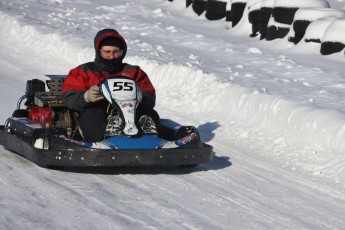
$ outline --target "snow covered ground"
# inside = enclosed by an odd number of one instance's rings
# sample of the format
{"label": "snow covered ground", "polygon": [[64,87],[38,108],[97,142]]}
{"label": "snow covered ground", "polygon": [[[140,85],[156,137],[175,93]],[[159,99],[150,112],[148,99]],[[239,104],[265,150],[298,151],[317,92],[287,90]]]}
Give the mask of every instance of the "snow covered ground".
{"label": "snow covered ground", "polygon": [[[1,75],[0,120],[2,124],[15,108],[18,98],[24,94],[26,81],[33,78],[45,79],[44,74],[66,74],[72,68],[94,58],[93,39],[97,31],[106,27],[117,29],[127,40],[129,48],[126,62],[140,65],[149,75],[157,91],[157,110],[162,117],[198,127],[204,141],[214,146],[214,161],[191,170],[172,167],[68,168],[64,171],[55,171],[40,167],[19,156],[0,147],[0,229],[343,229],[345,224],[345,85],[344,52],[322,57],[319,53],[319,46],[305,43],[296,45],[288,44],[286,39],[263,41],[240,34],[245,30],[245,21],[231,30],[225,21],[207,21],[203,15],[198,18],[191,8],[185,9],[185,1],[177,0],[172,2],[160,0],[131,1],[51,0],[0,0],[0,57]],[[345,0],[331,0],[330,4],[333,9],[344,9]]]}

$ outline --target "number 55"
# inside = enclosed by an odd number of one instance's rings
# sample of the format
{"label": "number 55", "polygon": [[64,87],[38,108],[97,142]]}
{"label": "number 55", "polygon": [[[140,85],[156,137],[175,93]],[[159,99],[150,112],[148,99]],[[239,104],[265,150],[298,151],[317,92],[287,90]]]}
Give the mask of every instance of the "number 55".
{"label": "number 55", "polygon": [[113,91],[133,91],[134,87],[133,86],[133,82],[114,82],[113,87]]}

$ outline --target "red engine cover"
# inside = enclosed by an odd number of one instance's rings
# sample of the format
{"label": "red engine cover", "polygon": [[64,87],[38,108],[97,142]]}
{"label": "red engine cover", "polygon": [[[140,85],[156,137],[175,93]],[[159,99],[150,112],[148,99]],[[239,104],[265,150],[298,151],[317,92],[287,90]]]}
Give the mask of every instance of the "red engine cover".
{"label": "red engine cover", "polygon": [[35,106],[30,109],[29,110],[29,119],[33,121],[37,122],[43,125],[43,126],[50,127],[52,126],[52,122],[53,114],[51,109],[47,107],[41,107]]}

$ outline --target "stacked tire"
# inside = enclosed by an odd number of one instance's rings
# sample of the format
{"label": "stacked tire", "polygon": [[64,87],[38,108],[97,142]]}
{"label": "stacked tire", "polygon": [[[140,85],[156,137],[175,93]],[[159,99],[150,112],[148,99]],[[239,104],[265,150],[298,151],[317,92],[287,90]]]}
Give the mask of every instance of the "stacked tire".
{"label": "stacked tire", "polygon": [[314,21],[310,23],[306,30],[305,34],[302,41],[300,42],[311,43],[316,43],[321,45],[321,41],[323,36],[324,36],[325,32],[329,26],[333,21],[337,19],[338,18],[332,17],[329,17],[325,18],[321,18]]}
{"label": "stacked tire", "polygon": [[232,27],[235,27],[241,19],[243,15],[244,10],[247,2],[246,0],[232,0],[231,7],[231,15]]}
{"label": "stacked tire", "polygon": [[218,20],[222,19],[226,17],[226,9],[227,1],[221,0],[208,0],[206,3],[206,12],[205,17],[209,20]]}
{"label": "stacked tire", "polygon": [[206,9],[206,6],[207,0],[193,0],[192,4],[192,8],[196,14],[200,16],[200,15],[204,13]]}
{"label": "stacked tire", "polygon": [[345,11],[331,9],[329,8],[301,8],[299,9],[298,9],[295,15],[292,27],[294,34],[294,36],[288,38],[291,43],[292,41],[295,45],[296,44],[304,37],[307,27],[309,26],[311,22],[321,18],[331,17],[340,18],[345,17]]}
{"label": "stacked tire", "polygon": [[308,7],[315,8],[329,8],[329,3],[325,0],[302,0],[304,1],[298,0],[275,0],[271,18],[268,25],[266,40],[273,40],[279,38],[283,38],[289,33],[290,27],[293,22],[296,11],[300,8]]}
{"label": "stacked tire", "polygon": [[320,53],[323,55],[327,55],[335,53],[342,51],[345,47],[345,36],[343,33],[339,33],[339,31],[345,31],[345,19],[336,19],[328,26],[322,38],[321,43]]}
{"label": "stacked tire", "polygon": [[252,26],[252,32],[250,35],[250,37],[256,37],[259,33],[260,14],[260,10],[262,2],[260,1],[262,0],[256,0],[252,5],[250,0],[247,2],[248,14],[248,19]]}
{"label": "stacked tire", "polygon": [[193,2],[193,0],[186,0],[186,8],[188,8]]}
{"label": "stacked tire", "polygon": [[260,35],[260,40],[265,39],[266,39],[267,33],[267,26],[272,14],[274,4],[274,0],[263,0],[261,4],[259,16],[259,28],[258,28]]}
{"label": "stacked tire", "polygon": [[[274,39],[286,37],[288,41],[297,44],[302,41],[304,43],[315,43],[320,44],[320,54],[327,55],[339,52],[345,49],[345,34],[343,37],[341,32],[345,30],[345,11],[331,9],[327,0],[186,0],[186,7],[192,6],[194,11],[198,16],[204,13],[207,20],[219,20],[224,19],[232,23],[233,28],[241,21],[240,29],[233,32],[243,32],[252,37],[260,36],[260,40],[265,39],[269,41]],[[251,35],[249,30],[251,25]]]}

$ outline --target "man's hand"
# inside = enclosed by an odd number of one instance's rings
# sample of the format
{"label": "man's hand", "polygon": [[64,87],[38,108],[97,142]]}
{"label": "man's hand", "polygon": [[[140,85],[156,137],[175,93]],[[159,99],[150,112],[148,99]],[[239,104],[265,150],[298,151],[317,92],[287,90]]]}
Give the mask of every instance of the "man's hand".
{"label": "man's hand", "polygon": [[87,103],[96,102],[101,100],[105,98],[104,97],[101,92],[98,86],[96,85],[94,85],[90,87],[91,88],[87,90],[84,94],[84,98]]}

